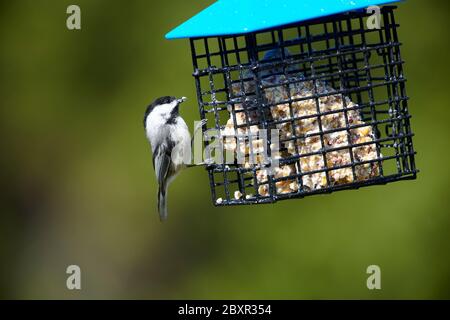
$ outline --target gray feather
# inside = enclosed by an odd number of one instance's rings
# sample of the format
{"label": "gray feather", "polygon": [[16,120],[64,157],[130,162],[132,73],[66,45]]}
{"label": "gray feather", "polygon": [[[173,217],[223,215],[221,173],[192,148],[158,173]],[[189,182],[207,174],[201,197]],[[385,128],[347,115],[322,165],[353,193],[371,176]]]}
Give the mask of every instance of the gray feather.
{"label": "gray feather", "polygon": [[166,196],[166,185],[165,183],[162,187],[160,184],[158,191],[158,210],[161,222],[167,220],[168,215],[167,211]]}
{"label": "gray feather", "polygon": [[160,217],[161,221],[167,220],[167,207],[166,202],[168,177],[170,176],[170,169],[171,165],[170,148],[165,144],[159,144],[155,149],[153,155],[153,163],[157,180],[159,185],[158,194],[158,210]]}

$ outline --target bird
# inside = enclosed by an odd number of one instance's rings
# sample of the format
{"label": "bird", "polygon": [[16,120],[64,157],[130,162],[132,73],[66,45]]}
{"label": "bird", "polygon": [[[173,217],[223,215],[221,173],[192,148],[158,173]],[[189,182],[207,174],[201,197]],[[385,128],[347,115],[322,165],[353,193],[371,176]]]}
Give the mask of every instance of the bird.
{"label": "bird", "polygon": [[[144,117],[144,127],[148,141],[150,142],[152,153],[152,160],[158,184],[158,210],[161,222],[166,221],[168,216],[167,207],[167,190],[169,185],[180,171],[187,167],[196,166],[191,164],[191,156],[192,140],[186,123],[179,113],[179,106],[188,99],[186,97],[178,98],[171,96],[163,96],[154,100],[151,104],[147,106]],[[206,119],[199,122],[194,130],[196,132],[206,123]]]}
{"label": "bird", "polygon": [[[257,74],[263,79],[265,79],[275,75],[276,76],[284,75],[287,73],[291,75],[295,73],[297,77],[303,78],[303,74],[299,73],[299,68],[297,63],[293,63],[293,57],[290,52],[287,48],[282,48],[278,47],[273,49],[272,49],[265,52],[263,57],[260,62],[261,62],[261,67]],[[253,75],[251,69],[245,69],[243,73],[243,79],[253,79]],[[283,66],[287,62],[288,62],[286,66],[286,73]]]}
{"label": "bird", "polygon": [[[267,69],[267,68],[263,69],[261,75],[263,78],[268,76],[277,75],[287,74],[291,75],[295,73],[297,77],[303,78],[303,74],[299,73],[299,67],[297,63],[293,63],[295,60],[290,52],[287,48],[283,48],[279,47],[266,51],[263,58],[261,62],[266,63],[271,63],[276,65],[271,68]],[[286,63],[286,73],[285,71],[282,62]]]}

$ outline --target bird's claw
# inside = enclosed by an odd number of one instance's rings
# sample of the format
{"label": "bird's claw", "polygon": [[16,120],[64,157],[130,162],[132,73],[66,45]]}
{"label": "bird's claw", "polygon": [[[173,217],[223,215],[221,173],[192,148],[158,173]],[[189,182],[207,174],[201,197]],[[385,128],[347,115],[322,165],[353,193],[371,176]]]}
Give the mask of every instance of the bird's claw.
{"label": "bird's claw", "polygon": [[205,125],[206,125],[207,121],[207,119],[204,119],[200,120],[200,121],[196,123],[194,130],[194,134],[195,133],[199,130]]}
{"label": "bird's claw", "polygon": [[196,130],[198,130],[202,127],[207,124],[207,119],[203,119],[199,121],[196,126]]}

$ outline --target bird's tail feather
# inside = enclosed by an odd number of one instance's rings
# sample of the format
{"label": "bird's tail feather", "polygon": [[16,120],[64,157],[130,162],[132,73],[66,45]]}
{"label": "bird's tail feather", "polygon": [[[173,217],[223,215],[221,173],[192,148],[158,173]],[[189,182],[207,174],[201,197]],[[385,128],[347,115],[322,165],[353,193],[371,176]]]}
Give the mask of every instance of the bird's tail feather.
{"label": "bird's tail feather", "polygon": [[167,220],[168,213],[167,213],[166,194],[166,190],[167,192],[165,185],[161,186],[159,186],[158,195],[158,210],[161,222]]}

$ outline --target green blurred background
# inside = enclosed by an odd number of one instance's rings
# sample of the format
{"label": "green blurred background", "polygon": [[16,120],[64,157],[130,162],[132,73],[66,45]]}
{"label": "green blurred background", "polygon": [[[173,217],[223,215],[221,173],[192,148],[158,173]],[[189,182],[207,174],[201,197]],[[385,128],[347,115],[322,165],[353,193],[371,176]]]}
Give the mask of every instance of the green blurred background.
{"label": "green blurred background", "polygon": [[[400,5],[397,15],[407,78],[418,166],[421,171],[418,180],[281,202],[273,205],[219,208],[212,207],[206,171],[199,167],[182,173],[170,187],[168,223],[160,224],[156,210],[156,186],[149,147],[144,134],[142,119],[146,105],[156,97],[166,94],[191,97],[181,113],[190,125],[198,116],[188,40],[165,41],[164,33],[214,1],[101,1],[20,0],[0,2],[0,123],[1,147],[0,298],[288,298],[427,298],[450,298],[449,127],[450,108],[449,101],[449,2],[412,0]],[[66,27],[66,7],[78,3],[82,12],[82,31],[69,31]],[[66,266],[78,264],[82,271],[82,291],[66,290]],[[382,290],[369,291],[366,286],[366,267],[372,264],[380,265],[382,273]]]}

